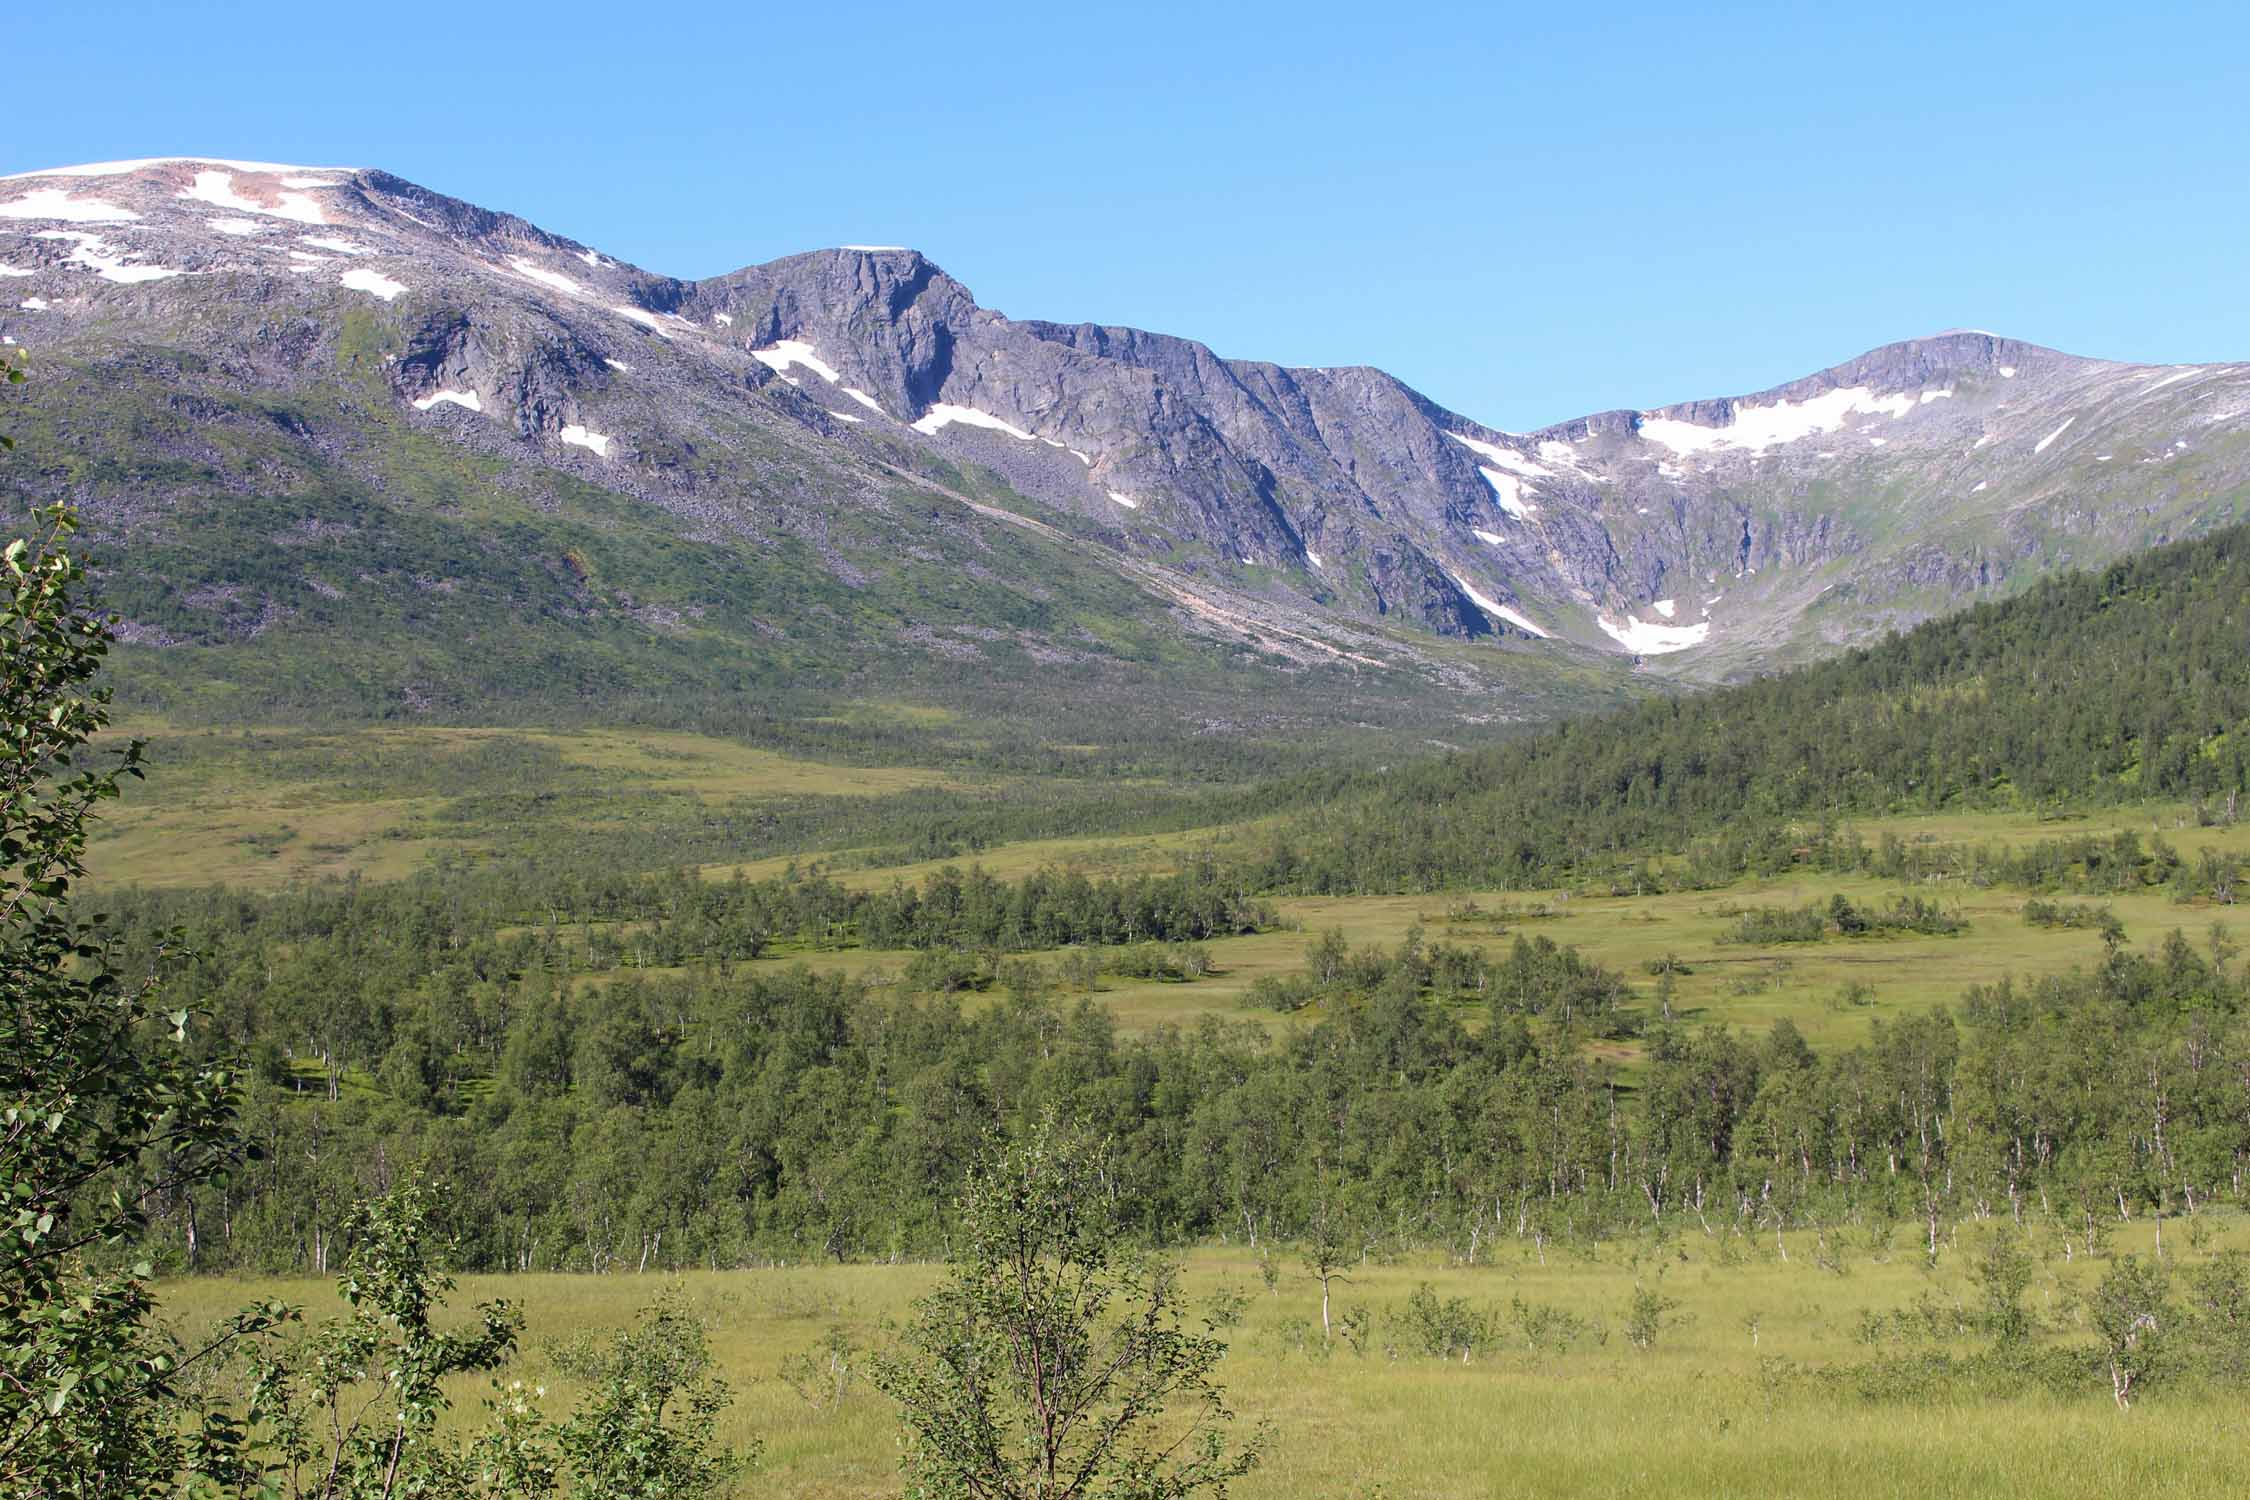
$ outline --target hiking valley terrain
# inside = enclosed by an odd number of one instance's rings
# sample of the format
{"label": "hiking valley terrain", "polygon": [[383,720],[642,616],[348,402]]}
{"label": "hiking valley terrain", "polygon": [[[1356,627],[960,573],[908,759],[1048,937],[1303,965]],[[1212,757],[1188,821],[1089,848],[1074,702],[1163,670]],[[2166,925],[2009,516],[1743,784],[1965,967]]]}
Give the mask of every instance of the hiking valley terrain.
{"label": "hiking valley terrain", "polygon": [[[425,1239],[470,1295],[520,1300],[530,1331],[435,1383],[428,1442],[495,1459],[479,1404],[492,1375],[599,1407],[659,1338],[712,1399],[701,1440],[760,1452],[741,1494],[896,1494],[910,1334],[982,1231],[962,1169],[1007,1142],[1083,1166],[1115,1243],[1166,1254],[1237,1423],[1272,1429],[1238,1495],[1616,1494],[2240,1492],[2250,1343],[2250,921],[2241,917],[2250,783],[2250,365],[2120,365],[1967,329],[1892,344],[1775,389],[1506,432],[1441,408],[1380,370],[1280,368],[1142,330],[1007,318],[910,248],[842,246],[687,282],[377,171],[167,157],[0,178],[0,331],[28,378],[0,396],[12,539],[67,504],[88,602],[116,616],[104,750],[145,739],[147,777],[98,810],[73,909],[107,917],[106,944],[56,968],[163,976],[150,1044],[234,1073],[219,1174],[113,1158],[54,1198],[66,1214],[135,1183],[136,1218],[84,1255],[91,1276],[150,1261],[162,1328],[200,1349],[246,1299],[315,1302]],[[260,1384],[249,1356],[167,1396],[167,1422]]]}

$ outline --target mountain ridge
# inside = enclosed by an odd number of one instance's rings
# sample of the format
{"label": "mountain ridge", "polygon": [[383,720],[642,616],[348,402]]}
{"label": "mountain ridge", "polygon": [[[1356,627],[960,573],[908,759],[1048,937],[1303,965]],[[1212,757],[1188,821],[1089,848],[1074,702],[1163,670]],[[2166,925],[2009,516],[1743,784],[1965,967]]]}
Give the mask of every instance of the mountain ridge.
{"label": "mountain ridge", "polygon": [[[5,335],[60,359],[132,364],[166,348],[190,354],[221,405],[343,381],[362,431],[348,441],[305,414],[300,442],[372,473],[400,423],[533,491],[555,472],[664,513],[701,545],[762,546],[785,534],[846,588],[864,592],[894,485],[971,498],[995,514],[1060,528],[1083,560],[1127,579],[1192,633],[1223,636],[1283,664],[1395,668],[1471,694],[1522,675],[1526,651],[1556,658],[1532,672],[1583,673],[1588,652],[1692,681],[1741,676],[1817,655],[2039,575],[2226,523],[2250,484],[2250,365],[2140,366],[2093,360],[1971,329],[1901,340],[1761,392],[1590,414],[1521,434],[1478,423],[1372,366],[1295,367],[1221,356],[1194,339],[1117,326],[1006,317],[918,250],[878,247],[816,249],[694,281],[648,272],[567,237],[376,170],[164,158],[12,174],[0,196]],[[185,399],[142,370],[144,403]]]}

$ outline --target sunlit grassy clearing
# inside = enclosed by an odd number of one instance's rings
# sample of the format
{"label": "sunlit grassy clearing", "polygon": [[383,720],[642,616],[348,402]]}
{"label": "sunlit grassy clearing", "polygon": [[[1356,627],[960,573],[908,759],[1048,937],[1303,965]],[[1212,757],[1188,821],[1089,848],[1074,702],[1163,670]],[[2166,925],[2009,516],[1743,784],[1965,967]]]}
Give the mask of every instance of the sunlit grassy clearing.
{"label": "sunlit grassy clearing", "polygon": [[[2229,1495],[2250,1482],[2239,1397],[2161,1387],[2126,1414],[2090,1385],[2085,1396],[1873,1404],[1836,1390],[1765,1377],[1766,1362],[1850,1367],[1907,1347],[1861,1343],[1861,1314],[1893,1311],[1923,1299],[1974,1306],[1969,1267],[1980,1229],[1968,1225],[1927,1270],[1912,1224],[1881,1251],[1863,1229],[1830,1234],[1841,1272],[1821,1268],[1813,1235],[1791,1234],[1782,1260],[1770,1236],[1738,1239],[1731,1251],[1693,1227],[1658,1248],[1644,1239],[1607,1242],[1592,1255],[1501,1239],[1491,1265],[1471,1269],[1425,1260],[1357,1268],[1336,1299],[1374,1312],[1369,1353],[1320,1352],[1318,1289],[1286,1253],[1274,1295],[1244,1247],[1209,1247],[1187,1257],[1189,1293],[1199,1300],[1229,1286],[1250,1299],[1222,1372],[1243,1422],[1273,1424],[1267,1464],[1238,1492],[1243,1498],[1386,1495],[1391,1500],[1528,1493],[1562,1495],[2084,1496],[2132,1485],[2140,1493]],[[806,1500],[896,1495],[896,1430],[886,1403],[862,1384],[839,1406],[815,1411],[777,1378],[781,1362],[839,1324],[866,1346],[938,1273],[915,1265],[819,1267],[658,1275],[468,1277],[454,1306],[497,1295],[523,1303],[532,1332],[514,1376],[549,1385],[554,1405],[575,1394],[552,1368],[552,1344],[579,1330],[619,1326],[667,1290],[682,1296],[709,1321],[716,1353],[737,1394],[729,1434],[764,1438],[769,1461],[743,1493]],[[1420,1282],[1504,1314],[1512,1298],[1562,1307],[1606,1329],[1560,1353],[1527,1353],[1520,1342],[1465,1364],[1421,1354],[1405,1317],[1406,1297]],[[181,1327],[196,1328],[251,1295],[282,1295],[323,1316],[335,1303],[328,1283],[200,1280],[168,1285],[164,1301]],[[2054,1236],[2034,1231],[2044,1257],[2028,1300],[2057,1341],[2084,1342],[2073,1303],[2109,1262],[2059,1256]],[[1635,1284],[1654,1285],[1681,1305],[1652,1350],[1633,1350],[1618,1330]],[[2233,1222],[2190,1251],[2184,1223],[2171,1221],[2164,1236],[2174,1264],[2250,1238]],[[2112,1253],[2149,1253],[2150,1227],[2136,1222],[2113,1235]],[[482,1385],[465,1381],[456,1398],[472,1410]]]}
{"label": "sunlit grassy clearing", "polygon": [[[133,796],[104,811],[94,883],[160,885],[221,883],[266,890],[332,874],[389,880],[411,874],[441,852],[478,854],[492,845],[479,821],[452,816],[464,797],[512,790],[504,777],[454,790],[402,795],[381,776],[323,778],[316,774],[322,755],[390,761],[413,757],[437,765],[471,750],[506,744],[558,755],[562,765],[590,772],[591,787],[555,799],[550,813],[564,824],[595,827],[619,815],[616,799],[654,794],[712,804],[803,796],[876,796],[919,788],[962,785],[958,778],[930,769],[835,765],[759,749],[715,736],[652,730],[545,731],[508,728],[359,729],[327,735],[287,729],[178,732],[154,721],[125,723],[118,733],[152,738],[150,778]],[[290,757],[286,770],[274,764],[279,749]]]}

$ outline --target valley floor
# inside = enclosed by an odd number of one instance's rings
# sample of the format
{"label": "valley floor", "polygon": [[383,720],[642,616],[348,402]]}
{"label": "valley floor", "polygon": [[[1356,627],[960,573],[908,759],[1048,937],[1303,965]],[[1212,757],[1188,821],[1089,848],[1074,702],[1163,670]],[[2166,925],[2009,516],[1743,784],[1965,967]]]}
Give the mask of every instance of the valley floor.
{"label": "valley floor", "polygon": [[[1949,1321],[1977,1305],[1971,1267],[1981,1230],[1972,1222],[1928,1266],[1912,1224],[1888,1238],[1859,1226],[1774,1240],[1700,1233],[1606,1242],[1589,1251],[1502,1241],[1482,1267],[1367,1263],[1336,1289],[1336,1312],[1362,1305],[1373,1317],[1364,1354],[1321,1337],[1318,1286],[1285,1254],[1269,1292],[1256,1254],[1240,1246],[1206,1247],[1187,1258],[1187,1290],[1206,1307],[1230,1292],[1244,1305],[1221,1373],[1243,1429],[1270,1423],[1266,1463],[1235,1492],[1242,1500],[1409,1500],[1531,1494],[1565,1496],[2057,1497],[2238,1495],[2250,1486],[2250,1451],[2240,1391],[2159,1385],[2129,1411],[2118,1410],[2090,1367],[2082,1394],[1999,1395],[1938,1389],[1862,1395],[1855,1380],[1806,1372],[1855,1370],[1911,1353],[1982,1348],[1980,1336],[1867,1335],[1869,1313]],[[848,1500],[897,1494],[897,1430],[888,1401],[857,1380],[840,1402],[814,1407],[780,1378],[784,1359],[816,1349],[831,1328],[864,1349],[937,1275],[932,1267],[855,1265],[658,1275],[466,1277],[452,1306],[495,1295],[521,1301],[532,1332],[510,1378],[546,1386],[557,1410],[575,1394],[551,1366],[554,1345],[579,1331],[620,1326],[662,1295],[680,1296],[703,1317],[736,1402],[726,1421],[729,1439],[762,1438],[766,1461],[740,1492],[780,1500]],[[2035,1226],[2039,1267],[2027,1299],[2048,1346],[2089,1346],[2077,1302],[2117,1254],[2152,1252],[2152,1228],[2140,1218],[2114,1231],[2103,1255]],[[299,1300],[316,1319],[337,1305],[327,1283],[196,1279],[165,1286],[162,1302],[177,1325],[193,1330],[256,1294]],[[1464,1363],[1418,1349],[1406,1301],[1421,1284],[1497,1316],[1497,1345]],[[2250,1225],[2167,1220],[2163,1241],[2175,1269],[2250,1238]],[[1511,1320],[1511,1300],[1572,1313],[1586,1325],[1566,1348],[1530,1353]],[[1649,1349],[1632,1348],[1621,1329],[1635,1287],[1651,1286],[1679,1304]],[[464,1380],[454,1398],[473,1413],[487,1386]]]}

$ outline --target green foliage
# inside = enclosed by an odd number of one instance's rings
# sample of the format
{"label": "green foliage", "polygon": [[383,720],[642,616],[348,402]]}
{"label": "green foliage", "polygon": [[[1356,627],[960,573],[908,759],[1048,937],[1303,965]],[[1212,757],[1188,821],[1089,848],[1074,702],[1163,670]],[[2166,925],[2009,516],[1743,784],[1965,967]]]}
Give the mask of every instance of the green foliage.
{"label": "green foliage", "polygon": [[[733,1476],[754,1464],[758,1454],[729,1452],[716,1438],[717,1422],[730,1400],[725,1383],[710,1372],[711,1358],[704,1326],[677,1303],[663,1301],[644,1311],[637,1325],[614,1335],[605,1345],[569,1348],[557,1363],[593,1387],[572,1416],[556,1429],[555,1441],[576,1496],[606,1500],[693,1500],[725,1492]],[[839,1400],[850,1375],[847,1362],[834,1390]],[[832,1355],[848,1359],[848,1349],[831,1349]]]}
{"label": "green foliage", "polygon": [[944,1285],[920,1301],[894,1349],[876,1360],[873,1380],[898,1403],[910,1437],[904,1463],[913,1494],[933,1500],[1076,1500],[1097,1495],[1146,1500],[1206,1493],[1219,1495],[1258,1462],[1258,1440],[1230,1446],[1225,1429],[1233,1417],[1212,1377],[1226,1350],[1221,1340],[1184,1331],[1175,1269],[1127,1254],[1104,1179],[1104,1164],[1092,1148],[1044,1123],[1020,1144],[1002,1148],[971,1172],[961,1203],[962,1244]]}
{"label": "green foliage", "polygon": [[2022,1343],[2034,1330],[2033,1318],[2021,1301],[2031,1282],[2034,1270],[2033,1259],[2019,1237],[2005,1229],[1993,1231],[1975,1262],[1975,1274],[1982,1301],[1982,1321],[1987,1332],[2003,1347]]}
{"label": "green foliage", "polygon": [[1405,1321],[1423,1354],[1449,1359],[1458,1356],[1464,1364],[1493,1343],[1497,1331],[1492,1315],[1459,1296],[1441,1297],[1427,1281],[1417,1286],[1406,1302]]}
{"label": "green foliage", "polygon": [[1788,869],[1812,851],[1790,820],[1963,807],[2077,806],[2159,799],[2217,802],[2250,789],[2250,659],[2241,651],[2241,601],[2250,595],[2250,531],[2237,527],[2128,558],[2098,571],[2049,577],[2012,599],[1978,606],[1834,660],[1749,684],[1561,724],[1520,740],[1409,764],[1306,779],[1299,810],[1273,835],[1259,864],[1261,887],[1327,894],[1646,881],[1649,855],[1682,854],[1660,878],[1703,887]]}
{"label": "green foliage", "polygon": [[248,1420],[268,1482],[293,1500],[341,1500],[393,1495],[472,1496],[484,1493],[476,1463],[438,1431],[450,1404],[444,1383],[454,1375],[495,1369],[513,1350],[521,1329],[521,1317],[505,1303],[480,1304],[471,1328],[440,1333],[434,1321],[452,1280],[441,1271],[430,1231],[427,1190],[411,1182],[354,1208],[347,1232],[353,1246],[337,1288],[349,1311],[288,1345],[253,1350]]}
{"label": "green foliage", "polygon": [[227,1444],[228,1433],[200,1425],[180,1397],[182,1370],[232,1339],[267,1326],[267,1312],[246,1312],[206,1350],[178,1350],[151,1330],[150,1265],[118,1262],[144,1233],[152,1208],[190,1203],[195,1190],[221,1182],[242,1149],[235,1128],[240,1089],[233,1067],[200,1051],[191,1009],[164,1007],[158,985],[175,943],[157,936],[139,970],[123,962],[112,930],[70,906],[95,810],[141,769],[138,742],[101,766],[89,746],[108,721],[108,693],[91,685],[112,638],[107,622],[82,605],[83,570],[66,546],[76,518],[60,506],[38,514],[39,536],[11,541],[0,555],[0,1214],[0,1491],[58,1496],[124,1496],[161,1492],[196,1443]]}
{"label": "green foliage", "polygon": [[2111,1264],[2088,1299],[2087,1312],[2107,1365],[2114,1400],[2121,1409],[2128,1407],[2165,1366],[2166,1346],[2174,1311],[2168,1295],[2169,1277],[2161,1266],[2124,1255]]}
{"label": "green foliage", "polygon": [[1627,1340],[1635,1348],[1643,1351],[1653,1348],[1680,1305],[1677,1299],[1668,1297],[1652,1286],[1636,1285],[1627,1306],[1622,1325]]}

